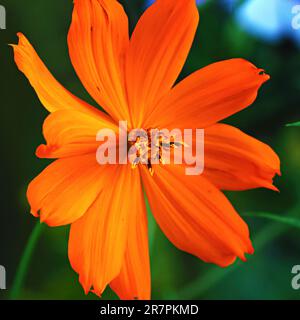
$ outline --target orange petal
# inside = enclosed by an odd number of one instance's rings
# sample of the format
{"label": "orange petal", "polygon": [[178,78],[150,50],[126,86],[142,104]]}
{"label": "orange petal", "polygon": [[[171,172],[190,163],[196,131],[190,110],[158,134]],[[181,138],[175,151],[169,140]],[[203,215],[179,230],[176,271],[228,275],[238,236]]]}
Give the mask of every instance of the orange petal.
{"label": "orange petal", "polygon": [[100,165],[96,162],[95,154],[87,155],[56,160],[43,171],[29,184],[27,192],[27,197],[31,207],[31,213],[35,216],[40,215],[40,220],[51,226],[59,226],[69,224],[75,221],[85,213],[99,194],[104,185],[109,182],[103,178],[103,171],[108,168]]}
{"label": "orange petal", "polygon": [[52,75],[43,63],[34,49],[27,39],[22,33],[18,33],[19,41],[18,45],[13,45],[15,61],[20,71],[23,72],[36,92],[41,102],[48,111],[52,112],[63,109],[72,109],[91,114],[101,114],[101,112],[95,108],[89,105],[72,94],[61,85]]}
{"label": "orange petal", "polygon": [[205,130],[205,165],[204,176],[214,183],[217,187],[226,190],[243,190],[261,187],[277,190],[273,183],[273,179],[276,174],[280,174],[280,161],[276,153],[267,145],[245,134],[238,129],[228,125],[222,124],[217,124],[210,127]]}
{"label": "orange petal", "polygon": [[232,59],[215,63],[201,69],[189,76],[173,88],[165,98],[160,102],[146,122],[145,127],[176,128],[205,128],[245,108],[253,103],[257,96],[258,90],[264,82],[268,80],[269,76],[249,62],[242,59]]}
{"label": "orange petal", "polygon": [[201,176],[186,176],[183,167],[179,166],[171,166],[169,165],[164,167],[156,166],[154,176],[150,176],[146,169],[143,170],[143,181],[153,214],[160,227],[173,244],[180,249],[192,254],[207,262],[211,262],[223,267],[232,264],[235,260],[237,256],[245,261],[245,253],[253,254],[253,249],[250,241],[248,228],[244,221],[238,215],[224,195],[213,185],[207,180]]}
{"label": "orange petal", "polygon": [[41,158],[59,158],[79,155],[93,152],[95,156],[97,147],[99,146],[99,142],[96,141],[96,135],[100,129],[110,129],[117,132],[118,128],[111,120],[108,116],[104,115],[102,117],[98,116],[91,116],[78,111],[70,110],[60,110],[49,115],[46,119],[43,126],[43,133],[48,145],[40,145],[36,152],[37,156]]}
{"label": "orange petal", "polygon": [[147,117],[147,113],[151,111],[155,103],[165,95],[173,85],[177,78],[184,64],[193,41],[198,22],[198,12],[194,0],[157,0],[153,5],[148,8],[140,19],[131,37],[129,50],[126,61],[126,74],[128,94],[134,125],[137,128],[141,127],[143,118]]}
{"label": "orange petal", "polygon": [[69,244],[69,257],[72,267],[79,275],[79,280],[87,294],[93,287],[93,292],[100,296],[108,284],[117,277],[121,270],[124,259],[126,246],[128,239],[128,231],[129,225],[133,219],[136,207],[142,193],[140,185],[140,179],[138,170],[133,170],[128,166],[113,166],[114,172],[105,171],[105,179],[109,179],[109,182],[85,215],[77,221],[71,225]]}
{"label": "orange petal", "polygon": [[133,203],[132,219],[130,222],[128,239],[125,257],[121,271],[117,278],[110,283],[111,288],[116,292],[121,299],[128,300],[134,299],[145,300],[149,300],[151,293],[151,282],[149,258],[148,239],[147,216],[143,196],[141,192],[132,199],[137,203]]}
{"label": "orange petal", "polygon": [[125,92],[124,79],[124,56],[128,46],[129,41],[128,28],[128,19],[121,5],[116,0],[75,0],[72,21],[68,36],[68,43],[71,60],[78,76],[89,93],[115,120],[130,120]]}

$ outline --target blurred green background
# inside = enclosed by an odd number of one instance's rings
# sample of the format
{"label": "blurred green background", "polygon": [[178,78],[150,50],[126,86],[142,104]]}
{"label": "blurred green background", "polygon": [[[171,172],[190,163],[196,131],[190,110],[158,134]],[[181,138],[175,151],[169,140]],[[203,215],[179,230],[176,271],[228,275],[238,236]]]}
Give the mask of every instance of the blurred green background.
{"label": "blurred green background", "polygon": [[[235,57],[242,57],[265,69],[272,79],[264,85],[256,102],[249,108],[232,117],[226,121],[272,146],[280,156],[282,163],[282,176],[275,181],[281,193],[264,190],[226,193],[236,208],[249,224],[256,253],[245,263],[237,263],[225,270],[202,262],[178,250],[151,223],[151,235],[152,299],[180,298],[186,299],[300,299],[300,290],[292,290],[291,283],[293,266],[300,263],[300,228],[283,222],[255,216],[247,213],[264,212],[276,214],[282,217],[295,216],[300,219],[300,127],[285,127],[288,122],[300,121],[300,40],[300,30],[290,30],[274,39],[265,38],[262,34],[254,34],[239,23],[237,13],[244,1],[227,6],[224,1],[210,0],[200,7],[200,26],[181,78],[199,68],[215,61]],[[7,44],[17,42],[16,32],[22,31],[35,47],[40,56],[59,81],[74,93],[95,105],[81,85],[72,68],[68,55],[66,37],[71,19],[72,1],[9,0],[0,0],[0,5],[5,6],[7,15],[7,30],[0,30],[0,48],[1,138],[2,145],[1,160],[1,202],[2,206],[0,218],[0,264],[7,268],[7,290],[0,290],[0,297],[6,299],[10,297],[11,289],[19,262],[31,232],[37,222],[30,214],[25,195],[27,185],[49,162],[35,158],[35,149],[43,140],[41,129],[43,121],[47,114],[24,76],[19,72],[14,64],[12,50]],[[70,267],[67,256],[68,227],[58,228],[44,227],[35,251],[24,283],[16,299],[96,299],[93,294],[85,296],[74,271]],[[145,2],[136,0],[123,2],[130,19],[131,29],[145,8]],[[102,298],[117,298],[108,288]],[[272,1],[270,9],[270,15],[274,7],[278,1]]]}

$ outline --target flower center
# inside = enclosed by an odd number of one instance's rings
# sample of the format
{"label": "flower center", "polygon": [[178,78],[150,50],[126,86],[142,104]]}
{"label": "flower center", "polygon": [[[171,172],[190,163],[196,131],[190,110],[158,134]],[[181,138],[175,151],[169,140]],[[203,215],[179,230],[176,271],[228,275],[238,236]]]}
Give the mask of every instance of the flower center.
{"label": "flower center", "polygon": [[149,172],[153,177],[154,171],[153,164],[160,164],[164,165],[170,163],[170,158],[171,150],[179,146],[184,145],[182,141],[177,142],[175,137],[157,129],[149,129],[147,130],[137,130],[135,136],[130,139],[129,146],[129,158],[133,169],[137,167],[139,164],[147,166]]}

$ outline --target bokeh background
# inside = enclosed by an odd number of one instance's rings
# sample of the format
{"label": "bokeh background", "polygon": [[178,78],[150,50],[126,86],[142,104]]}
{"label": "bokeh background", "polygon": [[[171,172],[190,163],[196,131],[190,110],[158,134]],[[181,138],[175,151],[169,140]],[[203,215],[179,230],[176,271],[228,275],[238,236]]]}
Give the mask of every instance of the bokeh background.
{"label": "bokeh background", "polygon": [[[185,76],[199,68],[215,61],[235,57],[242,57],[265,69],[272,77],[260,91],[259,97],[253,106],[225,121],[269,144],[277,151],[282,161],[282,176],[275,181],[281,193],[264,190],[226,193],[236,208],[249,224],[256,253],[245,263],[237,263],[225,270],[202,262],[178,250],[169,242],[150,219],[152,283],[154,299],[300,299],[300,292],[291,288],[292,267],[300,263],[300,230],[296,218],[300,219],[300,127],[286,127],[286,123],[300,121],[300,32],[291,28],[291,7],[300,1],[276,0],[227,1],[209,0],[198,2],[200,14],[200,23],[193,47],[181,76]],[[68,57],[66,38],[71,18],[72,0],[0,0],[0,5],[5,6],[7,14],[7,30],[0,30],[0,53],[1,167],[0,262],[7,269],[7,290],[0,290],[0,298],[35,299],[96,299],[93,294],[85,296],[68,261],[67,254],[68,227],[56,228],[43,227],[23,284],[18,292],[11,292],[20,260],[32,231],[38,222],[30,214],[25,195],[28,182],[47,166],[47,161],[37,159],[34,154],[36,146],[43,142],[41,131],[43,120],[47,114],[27,81],[14,64],[12,50],[7,44],[17,42],[16,32],[22,31],[30,40],[43,60],[59,81],[74,93],[94,104],[77,79]],[[151,1],[133,0],[123,2],[129,16],[132,29],[138,18]],[[117,298],[108,288],[102,298]],[[263,217],[256,213],[269,213]]]}

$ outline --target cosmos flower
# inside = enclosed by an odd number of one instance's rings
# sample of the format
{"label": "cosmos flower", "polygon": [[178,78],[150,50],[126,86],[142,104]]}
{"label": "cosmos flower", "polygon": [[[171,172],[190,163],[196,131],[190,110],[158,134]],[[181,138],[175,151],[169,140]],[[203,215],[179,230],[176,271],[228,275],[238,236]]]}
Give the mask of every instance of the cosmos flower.
{"label": "cosmos flower", "polygon": [[[92,291],[100,296],[108,285],[123,299],[149,299],[151,294],[147,220],[144,198],[144,190],[148,198],[152,212],[160,228],[175,246],[205,261],[224,267],[233,263],[237,257],[245,261],[245,254],[252,254],[253,250],[247,226],[224,195],[221,190],[241,190],[264,187],[276,190],[272,182],[274,175],[279,172],[279,159],[270,147],[231,126],[218,122],[252,104],[256,98],[258,89],[270,77],[249,62],[242,59],[235,59],[218,62],[201,69],[174,86],[176,80],[183,67],[194,38],[198,23],[198,11],[194,0],[157,0],[141,17],[130,39],[128,33],[128,19],[121,5],[116,0],[75,0],[72,21],[68,36],[69,51],[72,63],[83,85],[98,104],[105,109],[105,113],[76,97],[55,80],[24,35],[19,34],[19,43],[13,47],[17,66],[27,77],[42,103],[50,113],[43,126],[43,133],[47,143],[38,147],[36,154],[41,158],[57,159],[30,183],[27,194],[32,214],[50,226],[70,225],[69,248],[69,259],[86,293]],[[146,165],[139,164],[134,170],[130,165],[99,165],[95,156],[99,143],[95,138],[99,129],[106,128],[116,131],[119,120],[126,120],[129,128],[205,128],[205,172],[198,176],[185,176],[184,165],[156,165],[155,174],[151,175]]]}

